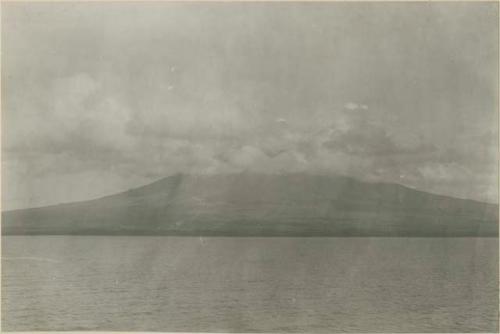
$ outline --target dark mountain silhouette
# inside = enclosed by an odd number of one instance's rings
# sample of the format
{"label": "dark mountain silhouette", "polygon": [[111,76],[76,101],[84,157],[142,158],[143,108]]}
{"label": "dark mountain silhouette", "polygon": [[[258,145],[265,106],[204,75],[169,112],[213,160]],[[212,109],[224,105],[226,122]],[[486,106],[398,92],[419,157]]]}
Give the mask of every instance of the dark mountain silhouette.
{"label": "dark mountain silhouette", "polygon": [[317,176],[302,174],[268,175],[242,173],[226,175],[198,176],[181,174],[165,178],[151,184],[114,195],[88,201],[28,209],[2,212],[2,234],[138,235],[221,236],[498,236],[498,205],[454,198],[426,193],[395,184],[368,183],[342,176]]}

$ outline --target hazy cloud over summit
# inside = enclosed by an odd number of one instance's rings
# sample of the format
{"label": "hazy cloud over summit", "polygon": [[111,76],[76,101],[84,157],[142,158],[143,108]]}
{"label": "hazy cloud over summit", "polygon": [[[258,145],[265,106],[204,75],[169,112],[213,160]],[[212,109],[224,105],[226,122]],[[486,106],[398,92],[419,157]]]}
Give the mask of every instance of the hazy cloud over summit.
{"label": "hazy cloud over summit", "polygon": [[497,180],[498,4],[492,3],[177,3],[3,3],[2,20],[3,206],[10,209],[96,197],[126,189],[178,172],[219,173],[247,171],[273,173],[296,172],[345,174],[372,181],[396,182],[427,191],[480,200],[497,201]]}

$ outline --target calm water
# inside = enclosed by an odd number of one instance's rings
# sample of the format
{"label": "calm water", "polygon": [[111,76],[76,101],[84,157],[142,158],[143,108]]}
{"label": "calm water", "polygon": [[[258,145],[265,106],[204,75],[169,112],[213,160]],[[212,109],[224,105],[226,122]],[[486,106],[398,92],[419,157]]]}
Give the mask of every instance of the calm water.
{"label": "calm water", "polygon": [[304,332],[403,332],[498,331],[498,239],[490,238],[179,238],[171,237],[85,237],[42,236],[38,237],[3,237],[2,242],[2,330],[77,330],[283,332],[299,331]]}

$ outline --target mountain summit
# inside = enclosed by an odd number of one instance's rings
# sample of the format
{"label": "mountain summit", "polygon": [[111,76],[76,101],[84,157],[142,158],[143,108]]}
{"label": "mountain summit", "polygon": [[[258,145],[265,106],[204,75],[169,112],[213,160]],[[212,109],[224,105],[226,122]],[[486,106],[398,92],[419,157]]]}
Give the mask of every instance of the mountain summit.
{"label": "mountain summit", "polygon": [[2,234],[135,235],[214,236],[437,236],[498,236],[498,205],[431,194],[394,184],[362,182],[348,177],[298,174],[269,175],[243,173],[224,175],[174,175],[144,186],[121,193],[93,200],[38,208],[2,212]]}

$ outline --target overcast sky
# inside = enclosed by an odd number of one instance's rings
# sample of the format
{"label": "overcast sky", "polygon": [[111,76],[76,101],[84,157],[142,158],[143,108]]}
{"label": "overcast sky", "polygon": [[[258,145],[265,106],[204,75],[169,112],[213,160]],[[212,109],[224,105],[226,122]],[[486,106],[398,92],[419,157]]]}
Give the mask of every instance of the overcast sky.
{"label": "overcast sky", "polygon": [[460,197],[496,202],[497,196],[498,3],[165,3],[2,3],[2,203],[5,210],[93,198],[131,188],[176,173],[221,173],[247,171],[273,173],[296,172],[349,175],[368,181],[395,182],[427,191]]}

